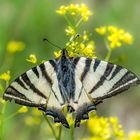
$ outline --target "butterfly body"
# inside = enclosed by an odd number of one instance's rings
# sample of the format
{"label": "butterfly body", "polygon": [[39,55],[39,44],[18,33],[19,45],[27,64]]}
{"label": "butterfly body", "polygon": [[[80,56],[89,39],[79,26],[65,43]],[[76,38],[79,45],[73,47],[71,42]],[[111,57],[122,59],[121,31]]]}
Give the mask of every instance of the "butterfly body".
{"label": "butterfly body", "polygon": [[74,67],[75,67],[73,63],[72,59],[69,58],[67,54],[68,53],[64,51],[66,50],[63,50],[63,54],[62,57],[59,58],[59,60],[56,60],[56,69],[57,77],[59,85],[60,91],[63,96],[64,101],[68,103],[70,103],[71,99],[72,101],[74,97],[75,83],[74,77],[75,79]]}
{"label": "butterfly body", "polygon": [[136,75],[128,70],[118,65],[103,61],[84,57],[72,57],[74,58],[69,57],[68,53],[64,48],[61,55],[58,59],[52,60],[47,61],[29,70],[20,76],[14,81],[10,85],[6,90],[3,98],[6,100],[15,100],[15,102],[19,104],[33,107],[37,107],[43,111],[44,111],[46,115],[52,116],[54,118],[54,122],[60,122],[67,128],[69,128],[69,125],[63,113],[63,107],[67,106],[70,112],[75,112],[76,116],[75,121],[75,127],[80,126],[80,121],[88,119],[88,113],[96,109],[96,105],[103,101],[105,99],[111,97],[120,93],[128,89],[132,86],[136,85],[140,83],[140,81]]}

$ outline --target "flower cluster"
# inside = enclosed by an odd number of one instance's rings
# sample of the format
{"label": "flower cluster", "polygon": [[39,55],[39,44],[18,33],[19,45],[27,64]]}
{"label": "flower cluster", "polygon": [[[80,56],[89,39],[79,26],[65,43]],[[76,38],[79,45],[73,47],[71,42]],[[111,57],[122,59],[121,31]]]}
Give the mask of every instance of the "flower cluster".
{"label": "flower cluster", "polygon": [[124,44],[123,43],[130,45],[132,44],[133,40],[133,39],[132,35],[128,32],[126,32],[126,31],[115,26],[111,26],[113,25],[109,26],[104,26],[97,28],[96,27],[96,32],[100,35],[104,36],[102,37],[107,37],[107,39],[105,38],[107,41],[109,47],[112,48],[120,47]]}
{"label": "flower cluster", "polygon": [[78,16],[82,16],[81,17],[83,21],[88,21],[89,16],[91,16],[93,14],[84,3],[80,4],[71,4],[67,6],[64,6],[64,5],[59,8],[56,12],[61,15],[65,15],[63,16],[68,15],[69,15],[73,17],[75,20]]}
{"label": "flower cluster", "polygon": [[[89,35],[88,31],[83,31],[82,35],[77,35],[77,31],[79,26],[82,22],[88,21],[89,16],[93,15],[92,14],[92,13],[86,5],[82,3],[83,4],[71,4],[68,6],[61,6],[56,12],[60,14],[60,15],[64,15],[64,17],[68,23],[69,24],[67,28],[65,29],[66,35],[70,38],[68,43],[66,43],[66,48],[68,52],[70,57],[83,56],[93,58],[95,57],[95,52],[94,54],[95,49],[95,45],[94,41],[89,39]],[[55,56],[55,57],[59,57],[61,55],[61,51],[57,51],[59,52],[54,52]],[[70,15],[71,17],[71,18],[69,17]]]}
{"label": "flower cluster", "polygon": [[118,122],[117,118],[113,117],[109,118],[101,117],[100,118],[96,116],[97,117],[93,116],[95,117],[92,117],[89,119],[87,124],[89,129],[91,133],[91,138],[89,138],[89,140],[96,139],[108,140],[114,137],[119,139],[120,140],[123,138],[124,138],[124,133],[122,129],[122,127]]}
{"label": "flower cluster", "polygon": [[94,49],[95,51],[95,45],[94,41],[89,41],[91,42],[84,43],[80,42],[82,43],[75,42],[69,43],[71,44],[65,44],[68,46],[66,47],[68,51],[70,57],[82,56],[91,58],[95,58]]}
{"label": "flower cluster", "polygon": [[127,140],[140,140],[140,131],[133,131],[129,133],[128,138]]}
{"label": "flower cluster", "polygon": [[[95,44],[93,40],[91,41],[92,40],[88,40],[88,35],[82,35],[81,37],[77,37],[82,39],[80,40],[81,39],[76,39],[72,41],[67,43],[66,46],[66,48],[70,57],[82,56],[91,58],[95,58],[96,57],[95,54]],[[54,54],[56,58],[60,57],[61,53],[61,50],[56,52],[55,50]]]}

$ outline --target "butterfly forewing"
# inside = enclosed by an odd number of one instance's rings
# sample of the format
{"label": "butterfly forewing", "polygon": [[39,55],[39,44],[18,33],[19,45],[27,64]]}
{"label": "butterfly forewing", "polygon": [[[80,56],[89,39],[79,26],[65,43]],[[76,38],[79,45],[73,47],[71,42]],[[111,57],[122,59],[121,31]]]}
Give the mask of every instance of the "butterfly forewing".
{"label": "butterfly forewing", "polygon": [[48,98],[50,96],[52,83],[53,82],[51,78],[52,78],[54,71],[54,69],[50,63],[50,61],[43,63],[40,65],[31,69],[23,74],[19,77],[13,82],[11,84],[7,89],[4,95],[4,98],[7,99],[11,100],[14,99],[16,103],[22,104],[23,105],[32,106],[36,106],[45,105]]}
{"label": "butterfly forewing", "polygon": [[81,81],[86,92],[90,96],[94,99],[104,99],[120,93],[125,90],[129,89],[129,87],[140,83],[138,77],[137,79],[136,75],[124,68],[123,68],[120,66],[107,62],[95,59],[93,59],[81,57],[76,65],[75,73],[76,73]]}

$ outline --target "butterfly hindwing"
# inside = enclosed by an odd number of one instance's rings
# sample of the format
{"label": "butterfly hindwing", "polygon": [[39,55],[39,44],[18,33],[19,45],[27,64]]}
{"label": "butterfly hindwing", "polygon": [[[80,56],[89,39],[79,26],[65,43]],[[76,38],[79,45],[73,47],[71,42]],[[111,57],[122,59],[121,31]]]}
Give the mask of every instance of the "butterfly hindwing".
{"label": "butterfly hindwing", "polygon": [[95,59],[85,58],[86,57],[81,57],[76,65],[76,67],[75,71],[82,83],[83,87],[88,95],[89,96],[94,99],[97,100],[97,99],[101,100],[112,96],[120,93],[128,89],[129,89],[129,87],[140,83],[139,79],[137,78],[135,74],[124,68],[120,66],[107,62]]}

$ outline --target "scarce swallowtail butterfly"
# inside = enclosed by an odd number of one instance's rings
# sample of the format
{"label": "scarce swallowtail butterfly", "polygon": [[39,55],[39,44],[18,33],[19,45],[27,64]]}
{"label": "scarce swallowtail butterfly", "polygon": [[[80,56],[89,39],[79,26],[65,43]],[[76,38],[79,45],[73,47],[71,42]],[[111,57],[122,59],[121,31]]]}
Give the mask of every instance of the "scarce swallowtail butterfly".
{"label": "scarce swallowtail butterfly", "polygon": [[135,85],[140,84],[140,80],[138,78],[135,74],[120,66],[107,62],[96,59],[94,59],[83,57],[75,57],[73,58],[69,57],[68,52],[64,48],[61,55],[58,59],[52,60],[47,61],[31,69],[24,73],[11,83],[8,88],[7,88],[3,97],[6,100],[14,100],[18,104],[32,107],[36,107],[41,110],[45,112],[45,114],[53,117],[55,122],[60,122],[67,128],[69,128],[69,125],[64,115],[62,110],[64,106],[67,106],[70,112],[75,112],[76,115],[75,120],[75,127],[80,127],[80,121],[88,119],[88,113],[91,111],[96,110],[96,105],[103,101],[104,99],[109,98],[118,94],[126,90]]}

